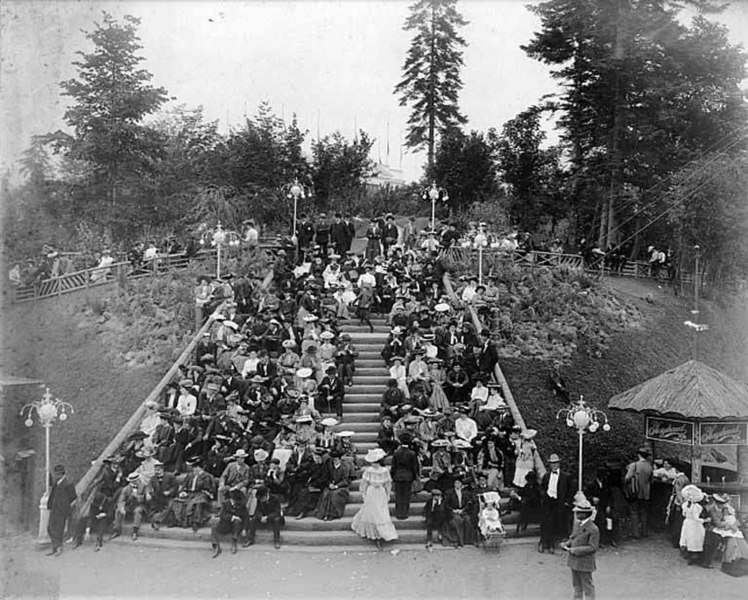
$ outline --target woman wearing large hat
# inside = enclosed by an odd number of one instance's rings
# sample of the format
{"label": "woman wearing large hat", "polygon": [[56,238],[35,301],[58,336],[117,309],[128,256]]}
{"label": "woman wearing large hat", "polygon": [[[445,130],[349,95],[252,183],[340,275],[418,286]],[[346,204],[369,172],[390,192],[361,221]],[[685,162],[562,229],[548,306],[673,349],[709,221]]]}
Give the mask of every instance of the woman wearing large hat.
{"label": "woman wearing large hat", "polygon": [[705,531],[702,518],[703,507],[699,504],[704,498],[703,490],[692,484],[684,487],[681,493],[683,499],[683,503],[681,508],[684,519],[681,527],[680,546],[682,550],[688,554],[688,560],[689,564],[694,564],[700,561],[701,554],[703,550],[705,535]]}
{"label": "woman wearing large hat", "polygon": [[363,495],[363,506],[356,514],[351,525],[352,530],[362,537],[374,540],[378,548],[382,550],[382,541],[389,541],[399,538],[389,513],[389,500],[392,484],[389,468],[383,467],[382,462],[386,455],[382,448],[374,448],[367,453],[365,460],[371,465],[365,468],[360,485],[360,489]]}

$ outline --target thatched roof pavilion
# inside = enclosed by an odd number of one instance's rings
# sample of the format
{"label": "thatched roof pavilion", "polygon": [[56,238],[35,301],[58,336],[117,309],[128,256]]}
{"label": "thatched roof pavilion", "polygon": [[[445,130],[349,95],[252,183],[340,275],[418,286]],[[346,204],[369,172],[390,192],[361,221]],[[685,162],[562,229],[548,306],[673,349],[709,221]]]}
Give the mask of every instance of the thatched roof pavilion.
{"label": "thatched roof pavilion", "polygon": [[748,386],[735,380],[700,362],[694,360],[690,360],[613,397],[609,402],[609,407],[614,409],[632,411],[658,416],[693,420],[708,419],[721,419],[744,420],[748,419]]}

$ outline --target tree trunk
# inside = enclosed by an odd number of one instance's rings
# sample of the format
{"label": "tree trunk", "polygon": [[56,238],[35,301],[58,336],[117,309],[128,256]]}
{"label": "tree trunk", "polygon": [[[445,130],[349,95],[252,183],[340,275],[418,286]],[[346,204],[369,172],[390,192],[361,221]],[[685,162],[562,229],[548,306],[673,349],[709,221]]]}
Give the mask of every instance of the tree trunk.
{"label": "tree trunk", "polygon": [[435,59],[435,8],[432,2],[431,9],[431,29],[430,52],[429,94],[428,111],[428,172],[430,176],[433,172],[435,139],[435,90],[436,84]]}

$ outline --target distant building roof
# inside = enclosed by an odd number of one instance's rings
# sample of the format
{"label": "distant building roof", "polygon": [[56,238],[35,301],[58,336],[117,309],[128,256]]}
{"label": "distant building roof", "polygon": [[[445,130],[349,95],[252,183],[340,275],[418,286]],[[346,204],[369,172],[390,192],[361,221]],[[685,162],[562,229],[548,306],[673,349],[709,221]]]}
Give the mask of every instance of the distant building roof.
{"label": "distant building roof", "polygon": [[610,408],[664,416],[681,417],[692,419],[748,419],[748,386],[729,377],[698,361],[690,360],[613,397],[609,402]]}
{"label": "distant building roof", "polygon": [[406,184],[402,170],[391,167],[387,165],[379,164],[375,165],[373,175],[366,180],[366,184],[370,186],[381,186],[388,185],[392,187],[399,187]]}

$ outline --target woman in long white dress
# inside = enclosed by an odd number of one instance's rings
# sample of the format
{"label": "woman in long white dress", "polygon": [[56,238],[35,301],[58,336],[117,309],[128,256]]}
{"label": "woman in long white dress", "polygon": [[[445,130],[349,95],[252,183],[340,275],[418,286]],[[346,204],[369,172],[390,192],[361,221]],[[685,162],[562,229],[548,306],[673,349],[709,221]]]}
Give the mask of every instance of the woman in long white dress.
{"label": "woman in long white dress", "polygon": [[360,489],[363,495],[363,506],[354,516],[351,526],[352,530],[362,537],[374,540],[381,551],[383,541],[389,541],[397,539],[398,535],[391,519],[388,506],[392,484],[390,470],[381,464],[386,455],[380,447],[369,451],[364,459],[371,465],[364,470],[360,485]]}
{"label": "woman in long white dress", "polygon": [[682,491],[684,502],[681,508],[683,516],[683,522],[681,528],[681,532],[679,545],[683,551],[688,553],[688,557],[689,565],[697,562],[703,552],[703,548],[705,536],[704,521],[701,517],[703,508],[699,503],[704,497],[703,491],[693,484],[684,487]]}

